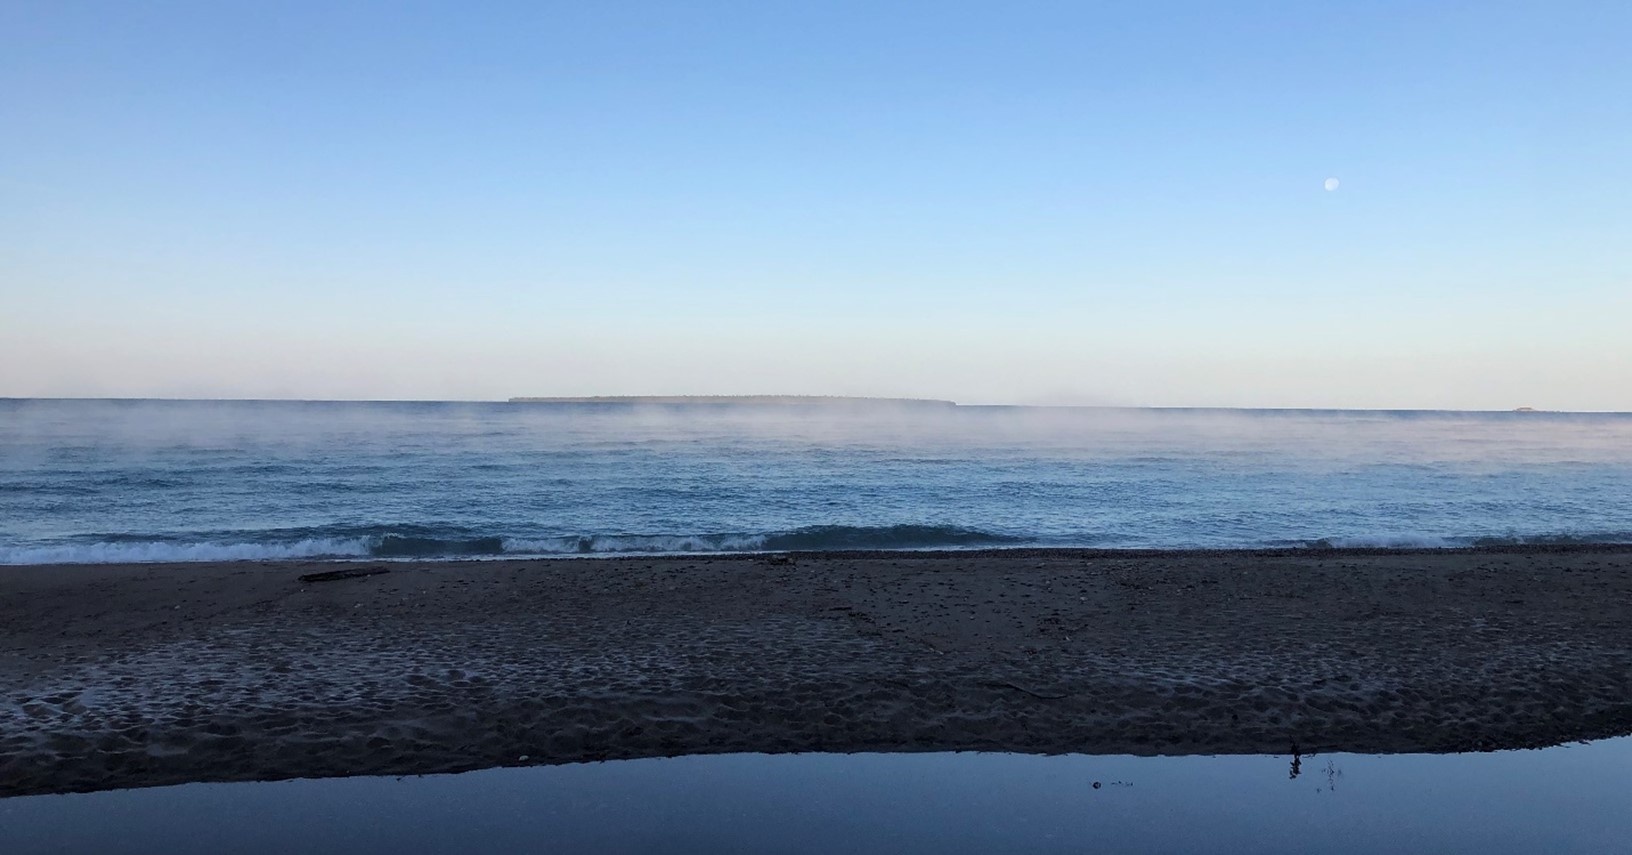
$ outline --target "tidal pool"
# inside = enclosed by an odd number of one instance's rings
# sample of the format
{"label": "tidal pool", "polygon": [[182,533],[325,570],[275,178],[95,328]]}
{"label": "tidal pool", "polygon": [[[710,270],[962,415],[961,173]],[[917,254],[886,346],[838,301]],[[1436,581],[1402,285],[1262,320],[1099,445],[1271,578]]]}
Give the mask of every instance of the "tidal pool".
{"label": "tidal pool", "polygon": [[490,770],[451,775],[207,784],[0,800],[0,853],[172,853],[634,852],[877,853],[1077,852],[1358,853],[1401,851],[1452,853],[1615,852],[1632,847],[1632,737],[1538,750],[1455,755],[1358,755],[1150,757],[981,753],[716,755]]}

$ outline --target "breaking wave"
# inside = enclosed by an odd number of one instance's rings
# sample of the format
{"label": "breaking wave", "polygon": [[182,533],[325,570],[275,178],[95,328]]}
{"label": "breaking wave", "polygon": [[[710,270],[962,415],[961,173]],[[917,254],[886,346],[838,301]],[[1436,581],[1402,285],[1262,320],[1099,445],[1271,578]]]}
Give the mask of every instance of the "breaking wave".
{"label": "breaking wave", "polygon": [[1590,533],[1563,533],[1524,535],[1513,534],[1454,537],[1419,534],[1405,534],[1322,538],[1318,540],[1284,543],[1276,545],[1299,545],[1317,549],[1350,548],[1449,548],[1527,546],[1557,546],[1632,543],[1632,531]]}
{"label": "breaking wave", "polygon": [[936,549],[1004,546],[1026,543],[1027,539],[954,526],[895,525],[874,527],[818,526],[769,533],[661,534],[619,534],[517,538],[413,526],[339,532],[331,530],[284,530],[271,532],[213,533],[192,539],[171,535],[149,537],[115,535],[85,542],[29,546],[0,547],[0,564],[136,563],[335,558],[455,558],[779,551]]}
{"label": "breaking wave", "polygon": [[108,541],[86,543],[36,546],[0,547],[0,564],[53,564],[187,562],[365,557],[371,554],[369,545],[361,540],[302,540],[288,543],[224,542]]}
{"label": "breaking wave", "polygon": [[307,559],[457,559],[507,557],[869,550],[939,550],[1029,546],[1132,548],[1448,548],[1632,543],[1632,531],[1458,537],[1417,534],[1395,534],[1231,544],[1203,543],[1156,546],[1148,543],[1085,535],[1070,539],[1025,537],[965,527],[907,524],[883,526],[816,526],[762,533],[653,534],[611,534],[511,537],[440,526],[328,527],[251,532],[92,536],[77,541],[47,544],[0,546],[0,565],[302,560]]}

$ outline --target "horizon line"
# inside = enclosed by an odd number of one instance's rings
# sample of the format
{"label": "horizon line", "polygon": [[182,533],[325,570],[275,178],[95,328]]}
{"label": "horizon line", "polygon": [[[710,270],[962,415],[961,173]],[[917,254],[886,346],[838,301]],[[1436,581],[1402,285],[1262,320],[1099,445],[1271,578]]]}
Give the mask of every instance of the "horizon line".
{"label": "horizon line", "polygon": [[138,396],[0,396],[0,402],[50,401],[110,402],[373,404],[605,404],[666,406],[748,404],[761,403],[775,406],[782,400],[793,406],[832,403],[888,403],[961,408],[1143,410],[1206,410],[1320,412],[1418,412],[1632,415],[1632,410],[1584,410],[1519,407],[1501,409],[1409,406],[1405,407],[1359,407],[1291,405],[1246,406],[1238,405],[1015,403],[965,403],[944,399],[885,396],[823,395],[633,395],[485,398],[366,398],[236,397]]}

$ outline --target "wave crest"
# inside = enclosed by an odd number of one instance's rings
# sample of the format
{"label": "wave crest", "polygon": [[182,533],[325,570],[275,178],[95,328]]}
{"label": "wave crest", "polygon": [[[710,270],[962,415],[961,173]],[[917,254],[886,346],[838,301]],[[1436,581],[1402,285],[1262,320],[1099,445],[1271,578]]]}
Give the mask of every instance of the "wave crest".
{"label": "wave crest", "polygon": [[1466,536],[1444,536],[1421,534],[1386,534],[1365,536],[1332,537],[1300,542],[1282,542],[1276,545],[1299,545],[1315,549],[1370,548],[1419,549],[1435,549],[1481,547],[1530,546],[1560,546],[1632,543],[1632,530],[1589,533],[1554,533],[1523,535],[1518,534]]}
{"label": "wave crest", "polygon": [[26,547],[0,547],[0,564],[28,565],[36,564],[146,563],[169,562],[193,562],[368,557],[370,546],[365,540],[306,539],[287,543],[241,542],[105,541],[90,543]]}
{"label": "wave crest", "polygon": [[182,536],[105,535],[91,542],[55,545],[0,547],[0,564],[142,563],[333,558],[457,558],[780,551],[936,549],[1019,544],[1025,539],[954,526],[902,525],[868,527],[832,525],[762,533],[642,534],[571,535],[539,538],[517,538],[424,526],[400,526],[325,532],[326,536],[312,536],[312,529],[210,534],[189,540]]}
{"label": "wave crest", "polygon": [[[881,526],[826,525],[760,533],[636,534],[631,533],[518,537],[475,532],[456,527],[419,525],[341,527],[157,535],[107,534],[68,543],[0,546],[0,565],[298,560],[303,559],[444,559],[811,551],[968,549],[1034,545],[1105,548],[1152,548],[1147,544],[1107,542],[1104,538],[1037,539],[956,526],[902,524]],[[1442,548],[1632,544],[1632,531],[1613,532],[1518,535],[1445,536],[1401,533],[1241,544],[1239,548],[1269,547],[1323,549],[1352,548]]]}

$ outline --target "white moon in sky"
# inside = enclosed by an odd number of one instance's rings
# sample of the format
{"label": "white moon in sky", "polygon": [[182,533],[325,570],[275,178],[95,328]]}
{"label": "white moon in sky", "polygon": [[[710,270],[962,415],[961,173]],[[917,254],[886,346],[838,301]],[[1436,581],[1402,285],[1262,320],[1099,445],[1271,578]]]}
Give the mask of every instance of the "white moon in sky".
{"label": "white moon in sky", "polygon": [[1325,190],[1329,192],[1338,189],[1340,182],[1336,177],[1325,179],[1323,186]]}

